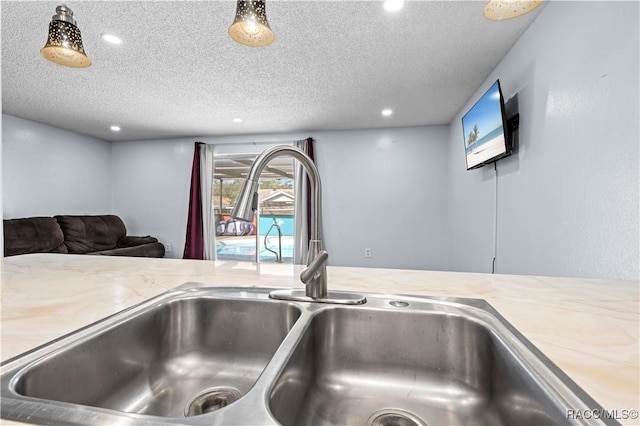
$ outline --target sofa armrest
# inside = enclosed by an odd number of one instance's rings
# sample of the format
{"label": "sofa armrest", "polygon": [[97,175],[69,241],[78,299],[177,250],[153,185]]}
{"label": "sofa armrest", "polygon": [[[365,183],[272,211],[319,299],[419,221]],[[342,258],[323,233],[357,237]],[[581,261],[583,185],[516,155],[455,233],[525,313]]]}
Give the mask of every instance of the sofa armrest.
{"label": "sofa armrest", "polygon": [[32,253],[68,253],[67,248],[64,243],[64,236],[62,231],[56,220],[51,217],[32,217],[26,218],[7,219],[3,220],[4,242],[4,256],[9,256]]}
{"label": "sofa armrest", "polygon": [[157,238],[149,236],[126,236],[122,238],[117,242],[117,248],[136,247],[145,244],[154,243],[158,242]]}

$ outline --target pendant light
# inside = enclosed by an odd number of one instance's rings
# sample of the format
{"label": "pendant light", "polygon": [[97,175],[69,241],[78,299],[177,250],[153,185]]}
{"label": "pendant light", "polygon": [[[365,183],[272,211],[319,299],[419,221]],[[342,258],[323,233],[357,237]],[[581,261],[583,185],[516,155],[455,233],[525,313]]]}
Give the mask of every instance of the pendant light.
{"label": "pendant light", "polygon": [[517,17],[526,14],[539,6],[543,0],[491,0],[484,6],[484,17],[494,20],[504,20]]}
{"label": "pendant light", "polygon": [[228,32],[232,39],[241,44],[249,46],[258,47],[266,46],[274,41],[275,36],[269,25],[266,15],[264,0],[239,0],[237,3],[236,16],[234,22],[229,28]]}
{"label": "pendant light", "polygon": [[55,8],[57,13],[53,16],[49,26],[49,32],[47,42],[40,52],[45,58],[60,65],[77,68],[84,68],[91,65],[91,60],[85,55],[80,32],[73,17],[73,11],[63,4]]}

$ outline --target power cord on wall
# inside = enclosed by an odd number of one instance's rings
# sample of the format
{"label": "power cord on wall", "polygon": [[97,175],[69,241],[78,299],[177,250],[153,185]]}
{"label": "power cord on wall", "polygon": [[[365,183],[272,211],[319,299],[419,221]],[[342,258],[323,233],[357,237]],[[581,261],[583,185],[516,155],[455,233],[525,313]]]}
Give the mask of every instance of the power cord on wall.
{"label": "power cord on wall", "polygon": [[494,162],[495,177],[494,180],[494,222],[493,249],[492,270],[491,274],[495,274],[496,270],[497,251],[497,247],[498,217],[498,179],[497,162]]}

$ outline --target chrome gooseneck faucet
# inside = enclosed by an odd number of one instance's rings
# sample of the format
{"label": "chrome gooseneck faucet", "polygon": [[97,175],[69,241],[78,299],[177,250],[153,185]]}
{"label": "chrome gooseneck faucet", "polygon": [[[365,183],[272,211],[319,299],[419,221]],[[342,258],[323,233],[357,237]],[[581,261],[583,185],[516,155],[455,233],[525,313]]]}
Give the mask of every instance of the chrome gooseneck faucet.
{"label": "chrome gooseneck faucet", "polygon": [[277,157],[291,157],[299,161],[309,176],[312,193],[312,213],[311,236],[307,259],[307,266],[300,275],[300,279],[307,286],[304,293],[299,290],[279,290],[271,293],[269,297],[277,299],[309,301],[327,303],[360,304],[367,302],[364,297],[356,294],[346,293],[328,293],[327,288],[327,279],[326,262],[329,254],[323,249],[321,237],[322,209],[322,195],[320,177],[315,165],[308,155],[299,149],[289,145],[279,145],[270,148],[261,153],[254,162],[249,172],[232,213],[232,217],[252,222],[254,213],[258,207],[258,192],[260,175],[270,161]]}

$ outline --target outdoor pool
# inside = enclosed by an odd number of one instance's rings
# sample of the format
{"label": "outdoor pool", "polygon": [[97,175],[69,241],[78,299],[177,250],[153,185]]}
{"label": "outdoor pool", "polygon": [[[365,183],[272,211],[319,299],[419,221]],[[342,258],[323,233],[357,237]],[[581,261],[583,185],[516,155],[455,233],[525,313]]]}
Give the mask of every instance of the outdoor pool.
{"label": "outdoor pool", "polygon": [[[216,249],[218,260],[230,260],[255,261],[256,249],[256,240],[254,235],[249,237],[241,237],[219,238],[216,241]],[[288,236],[282,236],[282,260],[286,263],[291,263],[293,258],[293,238]],[[264,238],[262,235],[259,240],[260,243],[259,256],[261,262],[275,261],[276,257],[274,253],[271,252],[264,247]],[[267,238],[267,247],[274,251],[278,252],[278,236],[272,236]]]}

